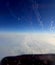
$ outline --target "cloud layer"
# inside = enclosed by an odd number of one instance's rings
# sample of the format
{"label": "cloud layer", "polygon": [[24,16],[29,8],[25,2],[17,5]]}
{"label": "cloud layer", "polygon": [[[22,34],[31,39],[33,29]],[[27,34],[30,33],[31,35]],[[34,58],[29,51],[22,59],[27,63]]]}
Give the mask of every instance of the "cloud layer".
{"label": "cloud layer", "polygon": [[10,33],[8,34],[0,34],[0,59],[6,56],[18,55],[23,54],[37,54],[42,53],[40,54],[47,53],[55,53],[55,35],[53,34],[17,34],[13,33],[15,34]]}

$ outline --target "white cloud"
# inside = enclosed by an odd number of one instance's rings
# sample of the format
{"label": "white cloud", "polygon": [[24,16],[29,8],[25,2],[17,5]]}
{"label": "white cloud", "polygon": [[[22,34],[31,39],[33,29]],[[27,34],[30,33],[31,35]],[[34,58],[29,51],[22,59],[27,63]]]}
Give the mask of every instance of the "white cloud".
{"label": "white cloud", "polygon": [[8,33],[4,34],[3,33],[1,34],[0,35],[0,58],[2,58],[6,56],[14,55],[25,54],[32,54],[45,53],[55,53],[55,39],[54,41],[55,37],[55,34],[14,34],[16,33],[12,34],[13,33],[7,34]]}

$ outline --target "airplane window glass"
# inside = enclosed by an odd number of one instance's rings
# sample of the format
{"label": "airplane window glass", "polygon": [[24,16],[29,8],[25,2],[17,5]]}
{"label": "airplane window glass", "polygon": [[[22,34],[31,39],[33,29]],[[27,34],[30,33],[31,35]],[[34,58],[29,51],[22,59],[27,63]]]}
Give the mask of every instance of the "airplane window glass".
{"label": "airplane window glass", "polygon": [[[0,0],[0,62],[4,57],[15,56],[32,54],[36,55],[34,54],[55,54],[55,0]],[[31,60],[31,58],[29,59],[29,58],[25,60],[24,61],[22,60],[21,62],[28,65],[29,61],[30,60],[32,61],[30,63],[31,65],[33,60]],[[5,61],[7,62],[6,59]],[[27,61],[28,59],[28,63]],[[16,60],[15,62],[17,62]],[[46,61],[45,62],[46,64]],[[24,63],[25,62],[27,63]]]}

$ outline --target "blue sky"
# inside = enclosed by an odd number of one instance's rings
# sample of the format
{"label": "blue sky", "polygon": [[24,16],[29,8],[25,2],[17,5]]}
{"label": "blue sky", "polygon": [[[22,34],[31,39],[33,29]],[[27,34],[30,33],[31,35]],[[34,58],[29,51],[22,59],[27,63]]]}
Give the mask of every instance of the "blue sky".
{"label": "blue sky", "polygon": [[47,32],[54,32],[55,30],[54,31],[55,27],[55,1],[53,0],[0,0],[0,31],[12,31],[25,32],[29,32],[33,31],[40,32],[38,31],[42,32],[46,31]]}

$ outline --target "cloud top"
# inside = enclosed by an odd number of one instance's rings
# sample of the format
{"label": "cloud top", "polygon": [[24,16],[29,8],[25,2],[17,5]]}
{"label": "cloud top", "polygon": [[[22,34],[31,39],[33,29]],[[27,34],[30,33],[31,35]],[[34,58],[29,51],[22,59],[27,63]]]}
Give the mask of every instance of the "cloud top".
{"label": "cloud top", "polygon": [[0,34],[0,59],[6,56],[20,55],[25,54],[40,54],[51,53],[55,53],[55,35],[47,34],[13,34],[9,33],[11,34]]}

